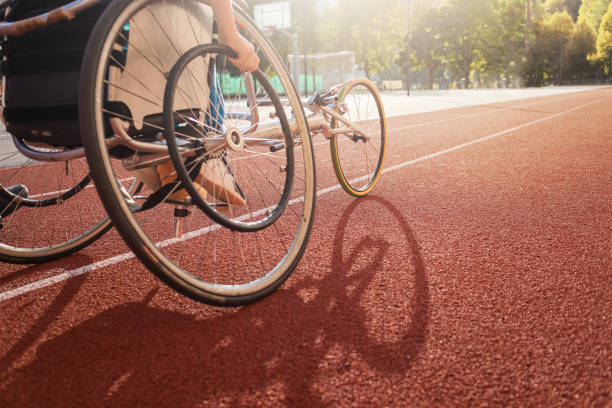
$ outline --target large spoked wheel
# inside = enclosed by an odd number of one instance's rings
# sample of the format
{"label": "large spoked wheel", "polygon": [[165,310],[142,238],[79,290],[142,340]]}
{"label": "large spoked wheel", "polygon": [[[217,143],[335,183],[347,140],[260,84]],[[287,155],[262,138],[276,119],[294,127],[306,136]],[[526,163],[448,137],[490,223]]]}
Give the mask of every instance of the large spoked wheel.
{"label": "large spoked wheel", "polygon": [[[216,222],[228,228],[243,232],[253,232],[269,227],[282,215],[290,200],[295,167],[294,145],[288,121],[282,104],[272,85],[260,70],[249,74],[235,75],[239,72],[226,57],[233,53],[227,46],[201,45],[194,48],[182,56],[170,73],[164,99],[164,124],[168,145],[174,166],[196,205]],[[210,84],[193,80],[193,72],[197,72],[197,64],[208,64],[215,74],[210,76]],[[262,137],[259,128],[266,117],[270,123],[270,128],[278,128],[278,137]],[[228,91],[215,97],[215,93],[222,88],[217,78],[225,79],[233,77],[235,81],[233,92]],[[186,105],[197,105],[199,94],[204,94],[212,88],[212,97],[206,100],[204,108],[179,109]],[[182,158],[188,152],[193,152],[197,157],[187,162]],[[203,198],[200,194],[197,185],[202,183],[208,191]],[[283,146],[272,153],[269,146]],[[193,169],[200,169],[199,176],[193,177]],[[182,148],[179,153],[177,138],[181,141]],[[245,98],[252,90],[251,99]],[[217,98],[218,104],[209,103]]]}
{"label": "large spoked wheel", "polygon": [[[356,197],[363,197],[370,193],[376,185],[382,172],[386,150],[387,140],[387,130],[385,114],[381,99],[375,85],[370,81],[364,78],[359,78],[350,82],[340,93],[338,105],[341,110],[345,111],[344,116],[357,125],[361,131],[353,131],[336,135],[330,140],[332,160],[337,177],[341,185],[346,192]],[[337,120],[332,120],[331,128],[344,127],[342,123]]]}
{"label": "large spoked wheel", "polygon": [[0,137],[0,262],[28,264],[45,262],[69,255],[87,246],[100,237],[110,228],[111,224],[99,199],[89,175],[89,168],[84,157],[60,162],[40,161],[26,157],[17,148],[15,143],[21,143],[22,149],[27,148],[31,155],[40,154],[62,154],[64,149],[51,147],[31,146],[23,141],[14,141],[11,137]]}
{"label": "large spoked wheel", "polygon": [[[242,35],[253,43],[260,59],[262,74],[274,84],[274,91],[283,97],[283,106],[268,107],[268,102],[247,104],[243,75],[233,70],[221,70],[216,75],[219,92],[211,94],[210,86],[214,63],[202,56],[195,57],[179,75],[172,110],[175,114],[173,129],[180,153],[197,189],[186,199],[181,201],[183,184],[174,182],[178,175],[167,171],[171,158],[168,152],[145,153],[151,147],[164,146],[167,133],[163,119],[165,90],[169,73],[181,57],[196,46],[211,43],[212,12],[205,2],[190,0],[116,0],[103,14],[90,38],[81,77],[80,116],[86,150],[97,189],[114,224],[126,242],[143,263],[169,286],[194,299],[215,305],[232,306],[248,304],[267,296],[281,285],[295,268],[305,249],[312,224],[316,191],[312,145],[301,104],[280,58],[264,35],[244,13],[235,9],[236,20]],[[278,139],[252,146],[248,139],[250,130],[279,126],[279,108],[289,119],[292,137],[280,151],[272,151],[269,146],[280,144]],[[270,219],[265,228],[245,228],[241,233],[212,219],[195,204],[199,195],[216,213],[239,226]],[[105,138],[118,131],[140,143],[138,152],[108,148]],[[138,196],[126,199],[115,179],[129,178],[130,174],[146,184]],[[140,205],[155,190],[166,194],[158,205],[146,211],[133,212],[132,198]],[[232,196],[217,192],[211,182],[216,174],[233,186]],[[233,128],[236,145],[215,149],[215,140]],[[270,99],[270,89],[264,90],[260,82],[253,91],[258,98]],[[269,213],[281,201],[286,203],[284,209],[271,219]],[[291,188],[286,191],[287,168],[293,166]],[[172,190],[156,189],[161,184],[172,186]],[[213,122],[206,115],[216,112]]]}

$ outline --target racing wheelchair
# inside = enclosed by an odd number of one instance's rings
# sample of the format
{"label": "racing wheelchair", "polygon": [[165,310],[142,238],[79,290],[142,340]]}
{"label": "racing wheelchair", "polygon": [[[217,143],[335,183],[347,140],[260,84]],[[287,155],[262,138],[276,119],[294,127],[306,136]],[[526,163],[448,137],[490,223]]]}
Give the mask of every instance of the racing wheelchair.
{"label": "racing wheelchair", "polygon": [[268,39],[239,5],[234,6],[236,24],[243,36],[254,45],[261,62],[259,70],[247,75],[231,65],[232,50],[217,43],[211,9],[206,0],[87,0],[73,1],[13,0],[2,3],[5,20],[0,26],[2,36],[3,116],[9,135],[0,140],[0,261],[31,264],[58,258],[88,246],[114,225],[130,248],[155,275],[174,289],[194,299],[215,305],[233,306],[251,303],[271,294],[288,278],[304,253],[313,222],[316,195],[314,135],[329,140],[335,173],[344,191],[360,198],[371,192],[381,175],[387,140],[386,121],[379,93],[370,81],[360,78],[315,93],[308,101],[301,101],[281,58]]}

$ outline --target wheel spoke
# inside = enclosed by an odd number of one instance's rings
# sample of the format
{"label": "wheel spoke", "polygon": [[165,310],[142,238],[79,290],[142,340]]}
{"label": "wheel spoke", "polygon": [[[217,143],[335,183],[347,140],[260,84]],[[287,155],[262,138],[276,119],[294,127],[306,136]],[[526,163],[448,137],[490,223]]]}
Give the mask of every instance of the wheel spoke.
{"label": "wheel spoke", "polygon": [[[140,160],[140,153],[123,153],[114,149],[102,149],[101,159],[92,154],[87,157],[96,163],[96,181],[105,204],[115,209],[117,229],[130,243],[139,257],[154,257],[152,270],[160,278],[193,298],[215,304],[246,304],[267,295],[290,274],[303,252],[310,230],[315,196],[312,149],[304,118],[299,111],[296,122],[301,134],[285,137],[285,149],[271,153],[263,140],[245,140],[253,129],[270,125],[272,116],[284,119],[285,110],[301,111],[288,74],[266,37],[240,12],[236,12],[241,34],[254,45],[267,74],[239,75],[221,48],[197,55],[204,45],[211,42],[209,33],[202,29],[212,22],[208,17],[209,8],[203,2],[192,0],[117,0],[119,10],[113,18],[103,16],[97,38],[92,40],[100,51],[84,68],[96,85],[84,102],[92,120],[86,125],[97,130],[88,132],[98,138],[87,142],[88,146],[103,146],[100,129],[109,128],[102,120],[110,115],[132,123],[142,123],[146,130],[131,137],[140,142],[160,143],[160,135],[165,136],[174,170],[158,155]],[[133,177],[146,183],[144,197],[151,194],[158,184],[180,179],[157,208],[133,214],[119,204],[123,199],[110,179],[115,174],[121,179]],[[189,213],[181,220],[182,235],[175,237],[174,205],[182,200]],[[112,55],[110,38],[117,38],[128,49],[125,61]],[[292,106],[283,107],[268,78],[276,77]],[[117,107],[104,106],[105,89],[117,89]],[[254,81],[255,99],[248,104],[245,92],[250,81]],[[274,100],[273,106],[263,106],[261,100]],[[149,78],[163,79],[164,83],[149,83]],[[110,63],[112,68],[106,72],[99,68]],[[122,163],[136,163],[127,170]],[[157,163],[143,169],[144,163]],[[165,98],[163,88],[172,95]],[[293,136],[299,147],[293,147]]]}

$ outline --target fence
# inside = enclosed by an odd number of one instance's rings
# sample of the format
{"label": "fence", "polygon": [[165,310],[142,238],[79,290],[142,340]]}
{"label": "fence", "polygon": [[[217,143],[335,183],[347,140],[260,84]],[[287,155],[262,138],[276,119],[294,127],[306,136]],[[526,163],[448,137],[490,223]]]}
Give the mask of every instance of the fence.
{"label": "fence", "polygon": [[[221,74],[219,77],[220,86],[224,95],[246,95],[243,78],[239,76],[232,76],[229,74]],[[299,91],[302,92],[307,91],[311,92],[323,88],[323,79],[322,75],[300,75]],[[268,79],[276,92],[279,94],[285,94],[285,90],[276,74],[274,77]]]}

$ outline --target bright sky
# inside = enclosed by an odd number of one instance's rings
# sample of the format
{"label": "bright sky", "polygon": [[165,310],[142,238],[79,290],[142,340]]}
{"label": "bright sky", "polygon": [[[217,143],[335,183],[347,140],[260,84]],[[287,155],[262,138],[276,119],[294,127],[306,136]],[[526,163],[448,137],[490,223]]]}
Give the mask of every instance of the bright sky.
{"label": "bright sky", "polygon": [[338,1],[336,0],[318,0],[317,4],[320,9],[332,6]]}

